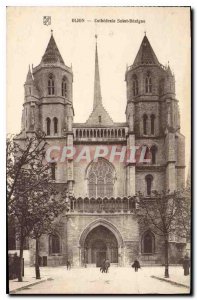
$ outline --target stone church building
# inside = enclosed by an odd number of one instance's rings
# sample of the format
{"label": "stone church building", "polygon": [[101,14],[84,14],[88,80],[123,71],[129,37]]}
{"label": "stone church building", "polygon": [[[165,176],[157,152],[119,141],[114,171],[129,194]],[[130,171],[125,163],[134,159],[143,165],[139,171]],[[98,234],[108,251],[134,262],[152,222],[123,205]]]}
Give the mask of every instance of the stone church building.
{"label": "stone church building", "polygon": [[[151,199],[151,190],[173,190],[185,186],[185,142],[184,137],[180,132],[180,126],[179,105],[175,95],[175,78],[169,66],[163,66],[156,56],[146,35],[144,36],[133,64],[126,69],[125,78],[127,97],[127,103],[125,109],[125,122],[115,123],[104,107],[102,101],[98,55],[97,42],[96,40],[93,109],[88,119],[83,123],[74,123],[74,106],[78,104],[73,100],[73,75],[72,68],[66,66],[58,48],[52,32],[48,45],[39,65],[29,69],[24,87],[25,91],[22,120],[22,131],[17,137],[20,141],[27,135],[37,130],[45,131],[48,144],[52,146],[57,145],[75,146],[78,150],[87,147],[92,154],[98,146],[106,146],[109,150],[116,146],[116,157],[120,156],[121,149],[128,149],[137,145],[141,147],[146,146],[145,157],[149,157],[150,162],[126,162],[119,159],[110,160],[101,154],[97,160],[86,161],[69,158],[64,163],[57,161],[52,173],[53,179],[57,185],[67,187],[69,195],[70,208],[68,212],[63,212],[56,222],[54,233],[49,236],[43,236],[40,241],[40,264],[52,266],[65,264],[68,258],[75,266],[99,266],[104,258],[108,258],[112,264],[122,266],[129,265],[137,256],[142,264],[158,264],[164,262],[162,241],[147,228],[141,231],[136,212],[137,206],[134,195],[139,191],[143,193],[147,200]],[[170,258],[172,262],[181,256],[185,244],[173,236],[170,241]],[[33,263],[35,247],[34,242],[30,241],[31,264]],[[85,99],[81,99],[84,103],[84,110],[86,106]]]}

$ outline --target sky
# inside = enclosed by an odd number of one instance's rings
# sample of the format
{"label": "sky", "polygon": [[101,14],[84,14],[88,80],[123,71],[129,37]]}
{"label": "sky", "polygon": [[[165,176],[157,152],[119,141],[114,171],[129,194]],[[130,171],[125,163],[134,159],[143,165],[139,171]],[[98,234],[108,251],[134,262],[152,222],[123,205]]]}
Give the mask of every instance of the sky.
{"label": "sky", "polygon": [[[29,64],[35,66],[39,64],[49,41],[52,29],[55,40],[66,65],[72,66],[74,75],[73,90],[73,100],[75,115],[74,122],[85,122],[91,113],[93,105],[94,70],[95,52],[95,34],[98,34],[98,48],[101,88],[103,103],[114,122],[125,122],[126,97],[126,89],[125,76],[126,66],[132,64],[138,51],[145,32],[160,63],[167,65],[168,61],[175,76],[176,84],[176,96],[179,101],[181,117],[181,131],[186,138],[186,176],[190,157],[190,140],[191,130],[190,126],[191,102],[191,83],[190,70],[191,66],[190,27],[190,13],[189,8],[179,7],[124,7],[99,7],[8,7],[7,12],[7,133],[20,133],[22,108],[24,100],[24,86]],[[145,20],[145,23],[95,23],[93,19],[102,19],[132,19]],[[48,26],[43,24],[43,16],[51,16],[52,25]],[[85,19],[85,22],[72,22],[72,19]]]}

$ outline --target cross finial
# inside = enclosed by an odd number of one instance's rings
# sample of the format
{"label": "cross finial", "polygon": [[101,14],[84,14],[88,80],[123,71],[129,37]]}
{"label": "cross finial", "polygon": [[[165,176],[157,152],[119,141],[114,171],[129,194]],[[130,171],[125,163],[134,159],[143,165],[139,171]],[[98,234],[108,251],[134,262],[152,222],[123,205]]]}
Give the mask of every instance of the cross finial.
{"label": "cross finial", "polygon": [[144,35],[146,36],[146,31],[144,31]]}
{"label": "cross finial", "polygon": [[98,36],[99,35],[95,34],[95,38],[97,41]]}
{"label": "cross finial", "polygon": [[51,30],[51,36],[53,36],[53,30]]}

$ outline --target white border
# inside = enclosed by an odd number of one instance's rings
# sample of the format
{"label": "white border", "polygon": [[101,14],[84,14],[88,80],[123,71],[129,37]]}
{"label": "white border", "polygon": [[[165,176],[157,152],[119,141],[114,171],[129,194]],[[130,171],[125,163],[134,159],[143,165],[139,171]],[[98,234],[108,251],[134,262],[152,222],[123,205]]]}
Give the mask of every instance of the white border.
{"label": "white border", "polygon": [[[39,1],[25,0],[1,0],[0,3],[0,72],[0,136],[0,164],[1,168],[0,177],[0,226],[1,230],[0,261],[0,299],[7,299],[8,295],[6,295],[6,218],[6,201],[5,170],[5,153],[6,125],[6,6],[191,6],[194,11],[194,15],[197,5],[197,0],[184,0],[186,1],[178,0],[152,0],[147,1],[137,0],[130,1],[126,0],[119,1],[115,0],[111,1],[103,0],[98,1],[92,0],[93,1],[75,0],[37,0]],[[197,105],[195,105],[195,86],[197,86],[197,80],[194,76],[193,87],[194,87],[193,94],[193,116],[197,116]],[[193,131],[194,135],[193,148],[193,153],[194,155],[195,143],[197,137],[196,118],[194,117]],[[196,26],[193,19],[193,42],[196,41]],[[196,240],[193,251],[193,255],[195,266],[194,273],[196,270],[196,262],[195,258]],[[193,60],[193,74],[196,70],[196,60]],[[197,187],[197,180],[195,177],[193,181],[193,186]],[[196,224],[193,224],[193,239],[195,234]],[[194,275],[193,282],[194,289],[196,285],[195,277]],[[192,205],[195,209],[194,215],[197,216],[196,206]],[[193,165],[196,170],[196,164],[193,158]],[[195,189],[194,191],[193,200],[195,200]],[[192,46],[196,49],[196,43]],[[36,296],[38,300],[42,296]],[[24,296],[22,297],[18,296],[17,298],[24,298]],[[55,296],[51,298],[57,298]],[[181,298],[178,295],[177,298]],[[168,297],[173,299],[174,297]]]}

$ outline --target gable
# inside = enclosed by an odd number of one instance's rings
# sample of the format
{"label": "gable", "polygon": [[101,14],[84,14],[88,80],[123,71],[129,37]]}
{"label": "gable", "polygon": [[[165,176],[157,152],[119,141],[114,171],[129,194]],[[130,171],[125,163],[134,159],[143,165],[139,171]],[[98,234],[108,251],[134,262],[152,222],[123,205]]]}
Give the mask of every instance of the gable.
{"label": "gable", "polygon": [[[86,124],[93,125],[107,126],[114,125],[113,120],[111,118],[108,113],[103,106],[102,103],[99,103],[94,109],[86,122]],[[100,122],[99,120],[100,118]]]}

